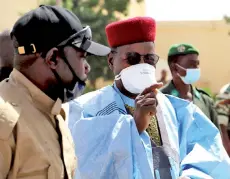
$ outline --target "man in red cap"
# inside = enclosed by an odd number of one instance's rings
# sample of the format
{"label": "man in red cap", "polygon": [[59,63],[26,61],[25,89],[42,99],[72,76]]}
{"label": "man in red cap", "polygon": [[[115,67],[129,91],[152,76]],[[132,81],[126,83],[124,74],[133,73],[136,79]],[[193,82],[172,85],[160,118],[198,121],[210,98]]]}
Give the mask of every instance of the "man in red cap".
{"label": "man in red cap", "polygon": [[[193,104],[181,99],[171,96],[166,96],[157,89],[163,85],[155,80],[155,70],[159,57],[155,52],[155,46],[156,24],[154,19],[147,17],[137,17],[126,20],[116,22],[109,24],[106,28],[106,32],[109,44],[113,49],[108,56],[108,62],[110,69],[114,72],[115,78],[114,84],[101,89],[84,95],[70,103],[70,113],[69,124],[76,146],[76,153],[79,160],[79,171],[82,178],[87,179],[92,178],[109,179],[121,178],[130,179],[176,179],[180,177],[185,178],[217,178],[226,179],[230,178],[230,174],[224,171],[230,170],[230,163],[227,154],[222,145],[220,135],[218,130],[202,112]],[[79,116],[81,120],[76,120]]]}

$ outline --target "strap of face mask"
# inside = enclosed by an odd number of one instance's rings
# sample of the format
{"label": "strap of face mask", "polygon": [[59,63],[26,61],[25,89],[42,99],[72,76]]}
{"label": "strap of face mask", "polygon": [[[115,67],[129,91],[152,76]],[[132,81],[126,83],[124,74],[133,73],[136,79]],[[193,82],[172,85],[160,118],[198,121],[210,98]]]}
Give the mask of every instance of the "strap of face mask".
{"label": "strap of face mask", "polygon": [[62,95],[60,96],[59,96],[62,101],[64,100],[64,90],[65,88],[63,83],[60,77],[56,71],[57,70],[53,70],[52,68],[52,71],[57,80],[59,84],[63,89],[63,92],[58,95]]}
{"label": "strap of face mask", "polygon": [[115,76],[115,80],[120,80],[121,79],[121,75],[119,74]]}
{"label": "strap of face mask", "polygon": [[77,76],[72,67],[69,63],[64,53],[64,49],[61,49],[60,52],[61,57],[67,65],[71,72],[73,76],[75,81],[79,83],[81,85],[85,86],[86,85],[84,81],[83,81]]}
{"label": "strap of face mask", "polygon": [[[85,86],[86,85],[84,81],[80,80],[75,73],[73,69],[69,63],[66,57],[65,57],[63,49],[61,50],[59,50],[61,57],[68,66],[68,67],[70,70],[73,76],[73,80],[81,86]],[[67,94],[65,95],[68,95],[68,91],[72,91],[70,89],[66,89],[66,88],[62,80],[59,75],[56,71],[57,70],[52,70],[53,73],[57,80],[59,84],[63,89],[63,93],[58,95],[63,95],[59,97],[61,98],[60,99],[64,100],[65,96],[64,92],[65,93]]]}

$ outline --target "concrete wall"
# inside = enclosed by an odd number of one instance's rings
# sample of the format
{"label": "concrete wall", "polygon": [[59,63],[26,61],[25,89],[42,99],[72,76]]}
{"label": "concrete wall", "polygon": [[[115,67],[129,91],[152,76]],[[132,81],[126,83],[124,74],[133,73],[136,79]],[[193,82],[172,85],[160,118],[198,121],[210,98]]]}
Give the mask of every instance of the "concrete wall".
{"label": "concrete wall", "polygon": [[230,37],[228,34],[230,27],[223,21],[194,21],[188,22],[158,22],[157,27],[156,52],[160,55],[162,59],[166,59],[168,50],[171,44],[178,43],[191,43],[199,49],[200,53],[201,68],[202,72],[201,79],[197,85],[201,87],[209,87],[214,92],[218,92],[220,88],[226,83],[230,82]]}
{"label": "concrete wall", "polygon": [[39,0],[0,0],[0,18],[1,16],[0,25],[0,31],[1,31],[7,28],[10,29],[11,29],[13,25],[20,16],[21,13],[23,13],[27,12],[32,9],[38,6],[39,4]]}

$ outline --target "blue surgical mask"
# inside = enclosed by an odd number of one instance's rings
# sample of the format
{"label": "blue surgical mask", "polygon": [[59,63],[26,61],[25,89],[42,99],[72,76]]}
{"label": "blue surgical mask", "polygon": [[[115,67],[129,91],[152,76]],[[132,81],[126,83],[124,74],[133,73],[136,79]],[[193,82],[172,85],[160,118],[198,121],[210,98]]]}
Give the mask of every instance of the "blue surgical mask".
{"label": "blue surgical mask", "polygon": [[200,79],[201,72],[199,68],[194,68],[196,69],[186,69],[186,76],[182,77],[183,76],[180,76],[182,80],[185,84],[192,84],[196,82]]}

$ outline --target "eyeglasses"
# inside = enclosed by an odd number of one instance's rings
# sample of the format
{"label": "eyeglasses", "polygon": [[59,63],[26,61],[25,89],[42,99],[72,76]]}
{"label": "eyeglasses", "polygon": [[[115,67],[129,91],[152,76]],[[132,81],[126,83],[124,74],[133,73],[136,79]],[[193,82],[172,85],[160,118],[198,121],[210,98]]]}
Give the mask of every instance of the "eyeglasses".
{"label": "eyeglasses", "polygon": [[[154,54],[150,54],[142,55],[136,52],[128,52],[127,54],[126,52],[126,56],[125,60],[127,60],[128,64],[133,65],[139,64],[142,59],[143,59],[144,62],[154,66],[156,66],[157,62],[158,62],[160,57],[158,55]],[[116,51],[112,50],[111,52],[113,53],[117,53]]]}

